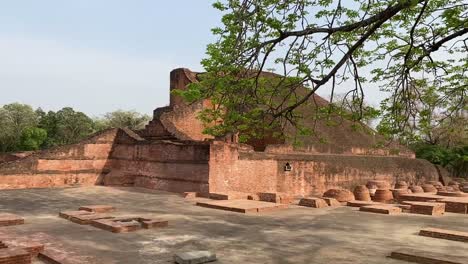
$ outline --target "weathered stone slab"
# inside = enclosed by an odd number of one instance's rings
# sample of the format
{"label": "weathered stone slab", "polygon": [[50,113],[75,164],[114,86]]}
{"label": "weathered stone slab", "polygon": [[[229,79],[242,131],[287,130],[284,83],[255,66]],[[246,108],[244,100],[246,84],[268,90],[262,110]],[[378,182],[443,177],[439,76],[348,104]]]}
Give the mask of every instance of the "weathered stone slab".
{"label": "weathered stone slab", "polygon": [[175,254],[174,259],[175,263],[180,264],[201,264],[216,261],[217,259],[216,254],[213,253],[208,251],[193,251],[189,252],[179,253]]}
{"label": "weathered stone slab", "polygon": [[468,199],[464,198],[448,198],[441,201],[439,201],[445,203],[445,211],[447,212],[464,214],[468,214]]}
{"label": "weathered stone slab", "polygon": [[38,258],[41,260],[45,261],[46,263],[61,264],[90,264],[92,263],[85,258],[80,256],[75,256],[69,253],[64,251],[57,248],[49,247],[47,247],[43,252],[39,253]]}
{"label": "weathered stone slab", "polygon": [[98,213],[102,213],[115,211],[115,207],[108,205],[90,205],[86,206],[82,206],[78,209],[81,210]]}
{"label": "weathered stone slab", "polygon": [[347,202],[347,206],[354,207],[358,207],[374,205],[383,205],[380,203],[371,201],[367,201],[355,200],[353,201],[351,201]]}
{"label": "weathered stone slab", "polygon": [[69,220],[75,223],[82,224],[80,225],[85,225],[92,224],[90,223],[95,220],[106,219],[110,219],[115,217],[106,214],[96,213],[90,213],[92,214],[84,215],[80,215],[72,216]]}
{"label": "weathered stone slab", "polygon": [[424,236],[443,239],[456,241],[467,242],[468,242],[468,232],[465,232],[450,230],[435,228],[427,228],[420,230],[419,236]]}
{"label": "weathered stone slab", "polygon": [[79,211],[65,211],[59,212],[59,216],[62,218],[69,220],[73,217],[83,215],[91,215],[95,213],[87,211],[81,210]]}
{"label": "weathered stone slab", "polygon": [[334,198],[324,197],[321,199],[325,200],[325,201],[328,205],[333,207],[337,206],[341,206],[342,204],[337,200]]}
{"label": "weathered stone slab", "polygon": [[368,206],[364,206],[360,207],[360,211],[367,212],[383,214],[394,215],[400,214],[402,211],[402,209],[401,208],[388,205],[372,205]]}
{"label": "weathered stone slab", "polygon": [[449,191],[439,191],[438,190],[437,195],[441,196],[456,197],[468,197],[468,194],[462,192],[458,192],[454,191],[453,192]]}
{"label": "weathered stone slab", "polygon": [[399,249],[391,253],[390,258],[411,262],[425,264],[468,264],[468,260],[467,260],[466,256],[462,256],[448,255],[437,253],[430,251],[424,251],[412,249]]}
{"label": "weathered stone slab", "polygon": [[411,201],[430,202],[436,202],[444,199],[444,197],[429,193],[415,193],[413,194],[404,194],[400,195],[399,200],[402,201]]}
{"label": "weathered stone slab", "polygon": [[229,192],[225,193],[211,193],[209,194],[209,198],[215,200],[228,200],[243,199],[247,199],[248,194],[239,192]]}
{"label": "weathered stone slab", "polygon": [[309,197],[311,198],[304,198],[300,199],[299,204],[301,206],[311,207],[316,208],[324,208],[329,206],[323,199],[314,197]]}
{"label": "weathered stone slab", "polygon": [[258,194],[260,201],[275,203],[288,204],[292,203],[294,201],[294,197],[289,194],[285,193],[258,193]]}
{"label": "weathered stone slab", "polygon": [[[39,243],[41,242],[34,241],[29,238],[25,237],[26,238],[18,238],[10,239],[5,241],[4,246],[10,248],[20,248],[28,252],[33,258],[38,256],[38,254],[44,250],[44,243]],[[2,248],[1,246],[0,244],[0,248]]]}
{"label": "weathered stone slab", "polygon": [[0,263],[3,264],[30,264],[32,260],[31,261],[31,257],[30,253],[23,249],[19,248],[5,248],[0,250]]}
{"label": "weathered stone slab", "polygon": [[0,227],[2,226],[6,226],[19,225],[24,224],[24,218],[21,217],[17,215],[9,213],[0,213]]}
{"label": "weathered stone slab", "polygon": [[405,201],[404,200],[403,204],[411,205],[410,213],[427,215],[436,216],[442,216],[445,212],[445,204],[443,203],[423,202]]}
{"label": "weathered stone slab", "polygon": [[208,208],[224,210],[228,211],[248,214],[252,214],[265,212],[288,208],[288,205],[284,204],[279,204],[267,202],[248,200],[220,200],[222,201],[217,201],[197,202],[195,205]]}
{"label": "weathered stone slab", "polygon": [[197,193],[195,192],[184,192],[183,195],[184,198],[188,199],[192,199],[197,197]]}
{"label": "weathered stone slab", "polygon": [[146,229],[150,229],[166,227],[168,226],[168,221],[159,219],[152,219],[137,217],[118,217],[110,219],[101,219],[92,221],[91,225],[98,228],[115,233],[119,233],[132,232],[138,230],[142,228]]}

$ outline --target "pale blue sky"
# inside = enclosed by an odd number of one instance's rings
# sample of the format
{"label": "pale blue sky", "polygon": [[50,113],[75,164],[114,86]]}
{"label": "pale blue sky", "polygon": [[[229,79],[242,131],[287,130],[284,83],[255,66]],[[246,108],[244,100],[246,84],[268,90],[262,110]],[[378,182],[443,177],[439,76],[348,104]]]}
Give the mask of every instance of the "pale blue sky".
{"label": "pale blue sky", "polygon": [[[0,105],[15,102],[25,103],[48,110],[57,110],[67,105],[93,116],[99,116],[116,109],[133,110],[150,114],[154,108],[167,105],[169,96],[169,73],[173,68],[184,67],[197,71],[203,70],[199,62],[205,55],[205,46],[215,40],[209,29],[220,25],[221,14],[211,6],[214,0],[42,0],[0,0]],[[375,106],[382,99],[382,95],[375,86],[366,86],[367,93],[366,99]],[[324,87],[317,92],[327,98],[328,87]],[[341,92],[346,90],[345,86],[340,88]]]}
{"label": "pale blue sky", "polygon": [[172,68],[187,67],[196,70],[202,70],[199,62],[204,56],[206,45],[214,40],[209,29],[219,25],[220,15],[211,5],[213,1],[197,0],[177,0],[173,1],[153,0],[40,0],[0,1],[0,105],[13,102],[25,103],[48,110],[57,110],[64,106],[70,106],[95,116],[117,109],[134,109],[141,112],[150,113],[154,108],[168,104],[169,73]]}

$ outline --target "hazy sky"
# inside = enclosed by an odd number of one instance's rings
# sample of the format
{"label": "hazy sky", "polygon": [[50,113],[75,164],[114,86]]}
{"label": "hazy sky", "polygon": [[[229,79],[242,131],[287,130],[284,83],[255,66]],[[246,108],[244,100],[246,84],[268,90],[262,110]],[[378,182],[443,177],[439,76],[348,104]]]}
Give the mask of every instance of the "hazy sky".
{"label": "hazy sky", "polygon": [[[19,102],[49,110],[57,110],[65,106],[69,106],[95,117],[116,109],[135,110],[145,113],[151,113],[154,108],[168,104],[169,90],[169,73],[173,68],[184,67],[197,71],[202,70],[199,62],[204,57],[206,44],[214,41],[210,29],[220,24],[220,15],[211,5],[213,1],[207,0],[68,0],[13,0],[0,2],[0,105],[13,102]],[[367,100],[376,105],[383,96],[375,87],[365,87],[369,90]],[[326,96],[327,92],[323,89],[318,93]]]}

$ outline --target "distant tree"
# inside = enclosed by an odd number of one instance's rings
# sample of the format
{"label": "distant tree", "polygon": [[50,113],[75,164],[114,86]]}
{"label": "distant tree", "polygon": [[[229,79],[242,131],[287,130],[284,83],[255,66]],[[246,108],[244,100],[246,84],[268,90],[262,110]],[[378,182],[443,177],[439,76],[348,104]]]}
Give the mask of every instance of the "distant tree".
{"label": "distant tree", "polygon": [[20,150],[32,151],[39,150],[46,140],[47,138],[47,131],[41,128],[35,127],[31,127],[24,129],[21,135],[19,149]]}
{"label": "distant tree", "polygon": [[[57,131],[54,140],[60,145],[66,144],[70,144],[75,143],[85,138],[94,132],[93,125],[93,120],[84,113],[75,111],[74,108],[66,107],[55,113]],[[53,116],[51,113],[51,117]]]}
{"label": "distant tree", "polygon": [[14,151],[19,150],[21,136],[26,129],[31,128],[36,126],[38,121],[37,115],[34,111],[32,107],[28,105],[17,103],[12,103],[4,106],[0,108],[0,151],[5,152],[10,151]]}
{"label": "distant tree", "polygon": [[47,133],[47,137],[42,147],[44,148],[48,148],[56,146],[59,144],[58,139],[58,127],[57,116],[56,112],[52,111],[45,112],[40,108],[36,110],[36,112],[39,118],[38,127],[45,130]]}
{"label": "distant tree", "polygon": [[98,126],[117,128],[122,128],[126,127],[135,130],[143,129],[145,126],[151,119],[149,115],[139,113],[135,111],[130,111],[119,110],[111,112],[105,114],[103,119],[95,121]]}

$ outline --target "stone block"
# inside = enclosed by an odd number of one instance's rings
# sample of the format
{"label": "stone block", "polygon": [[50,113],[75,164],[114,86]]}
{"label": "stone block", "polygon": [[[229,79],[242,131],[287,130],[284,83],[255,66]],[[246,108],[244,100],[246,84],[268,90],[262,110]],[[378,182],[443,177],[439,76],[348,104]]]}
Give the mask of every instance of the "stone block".
{"label": "stone block", "polygon": [[391,253],[390,258],[411,262],[415,263],[428,264],[467,264],[466,256],[460,256],[440,254],[435,252],[429,251],[424,251],[413,249],[399,249]]}
{"label": "stone block", "polygon": [[168,222],[167,220],[153,219],[145,219],[141,221],[141,224],[143,228],[148,229],[159,228],[166,227],[168,226]]}
{"label": "stone block", "polygon": [[222,210],[240,213],[251,214],[266,212],[282,209],[288,208],[288,204],[280,204],[268,202],[247,200],[224,200],[220,201],[216,201],[198,202],[195,204],[198,206],[209,208]]}
{"label": "stone block", "polygon": [[456,199],[452,199],[448,200],[445,200],[439,201],[445,203],[445,211],[448,212],[453,213],[468,214],[468,200]]}
{"label": "stone block", "polygon": [[323,199],[319,198],[312,197],[310,198],[304,198],[300,199],[299,204],[301,206],[311,207],[316,208],[324,208],[329,206]]}
{"label": "stone block", "polygon": [[468,232],[465,232],[450,230],[435,228],[427,228],[420,230],[419,236],[424,236],[443,239],[457,241],[464,242],[468,242]]}
{"label": "stone block", "polygon": [[436,216],[440,216],[444,214],[445,212],[445,203],[421,202],[405,201],[401,203],[404,204],[411,205],[410,213],[428,215]]}
{"label": "stone block", "polygon": [[356,201],[351,201],[347,202],[347,206],[354,207],[358,207],[374,205],[379,205],[380,203],[369,201],[362,201],[354,200]]}
{"label": "stone block", "polygon": [[69,220],[75,223],[81,224],[82,225],[86,225],[91,224],[91,222],[95,220],[106,219],[111,219],[115,217],[106,214],[94,213],[90,213],[92,214],[78,215],[72,216]]}
{"label": "stone block", "polygon": [[24,219],[21,217],[17,215],[9,213],[0,213],[0,227],[5,226],[19,225],[24,224]]}
{"label": "stone block", "polygon": [[387,205],[372,205],[368,206],[364,206],[360,207],[360,211],[367,212],[383,214],[394,215],[400,214],[402,211],[402,209],[398,207]]}
{"label": "stone block", "polygon": [[179,253],[175,254],[174,259],[175,263],[180,264],[201,264],[206,263],[213,262],[217,260],[216,254],[213,253],[208,251],[193,251],[189,252]]}
{"label": "stone block", "polygon": [[329,206],[334,207],[343,205],[339,202],[339,201],[334,198],[323,197],[322,199],[325,200],[325,201]]}
{"label": "stone block", "polygon": [[107,205],[91,205],[87,206],[82,206],[78,209],[81,210],[98,213],[102,213],[115,211],[115,209],[113,206]]}
{"label": "stone block", "polygon": [[260,201],[268,202],[285,204],[289,204],[293,202],[294,201],[294,197],[286,193],[258,193],[258,194]]}
{"label": "stone block", "polygon": [[248,200],[259,201],[260,201],[260,199],[259,195],[255,194],[249,194],[247,197]]}
{"label": "stone block", "polygon": [[184,192],[183,195],[184,198],[188,199],[192,199],[197,197],[197,193],[195,192]]}
{"label": "stone block", "polygon": [[[28,252],[33,258],[38,256],[38,254],[44,250],[44,245],[43,243],[34,241],[29,238],[25,237],[23,238],[15,238],[10,240],[6,240],[4,244],[6,246],[4,247],[13,248],[20,248]],[[0,248],[2,248],[1,246],[0,244]]]}
{"label": "stone block", "polygon": [[239,192],[228,192],[226,193],[209,193],[209,198],[215,200],[230,200],[243,199],[247,199],[248,194]]}

